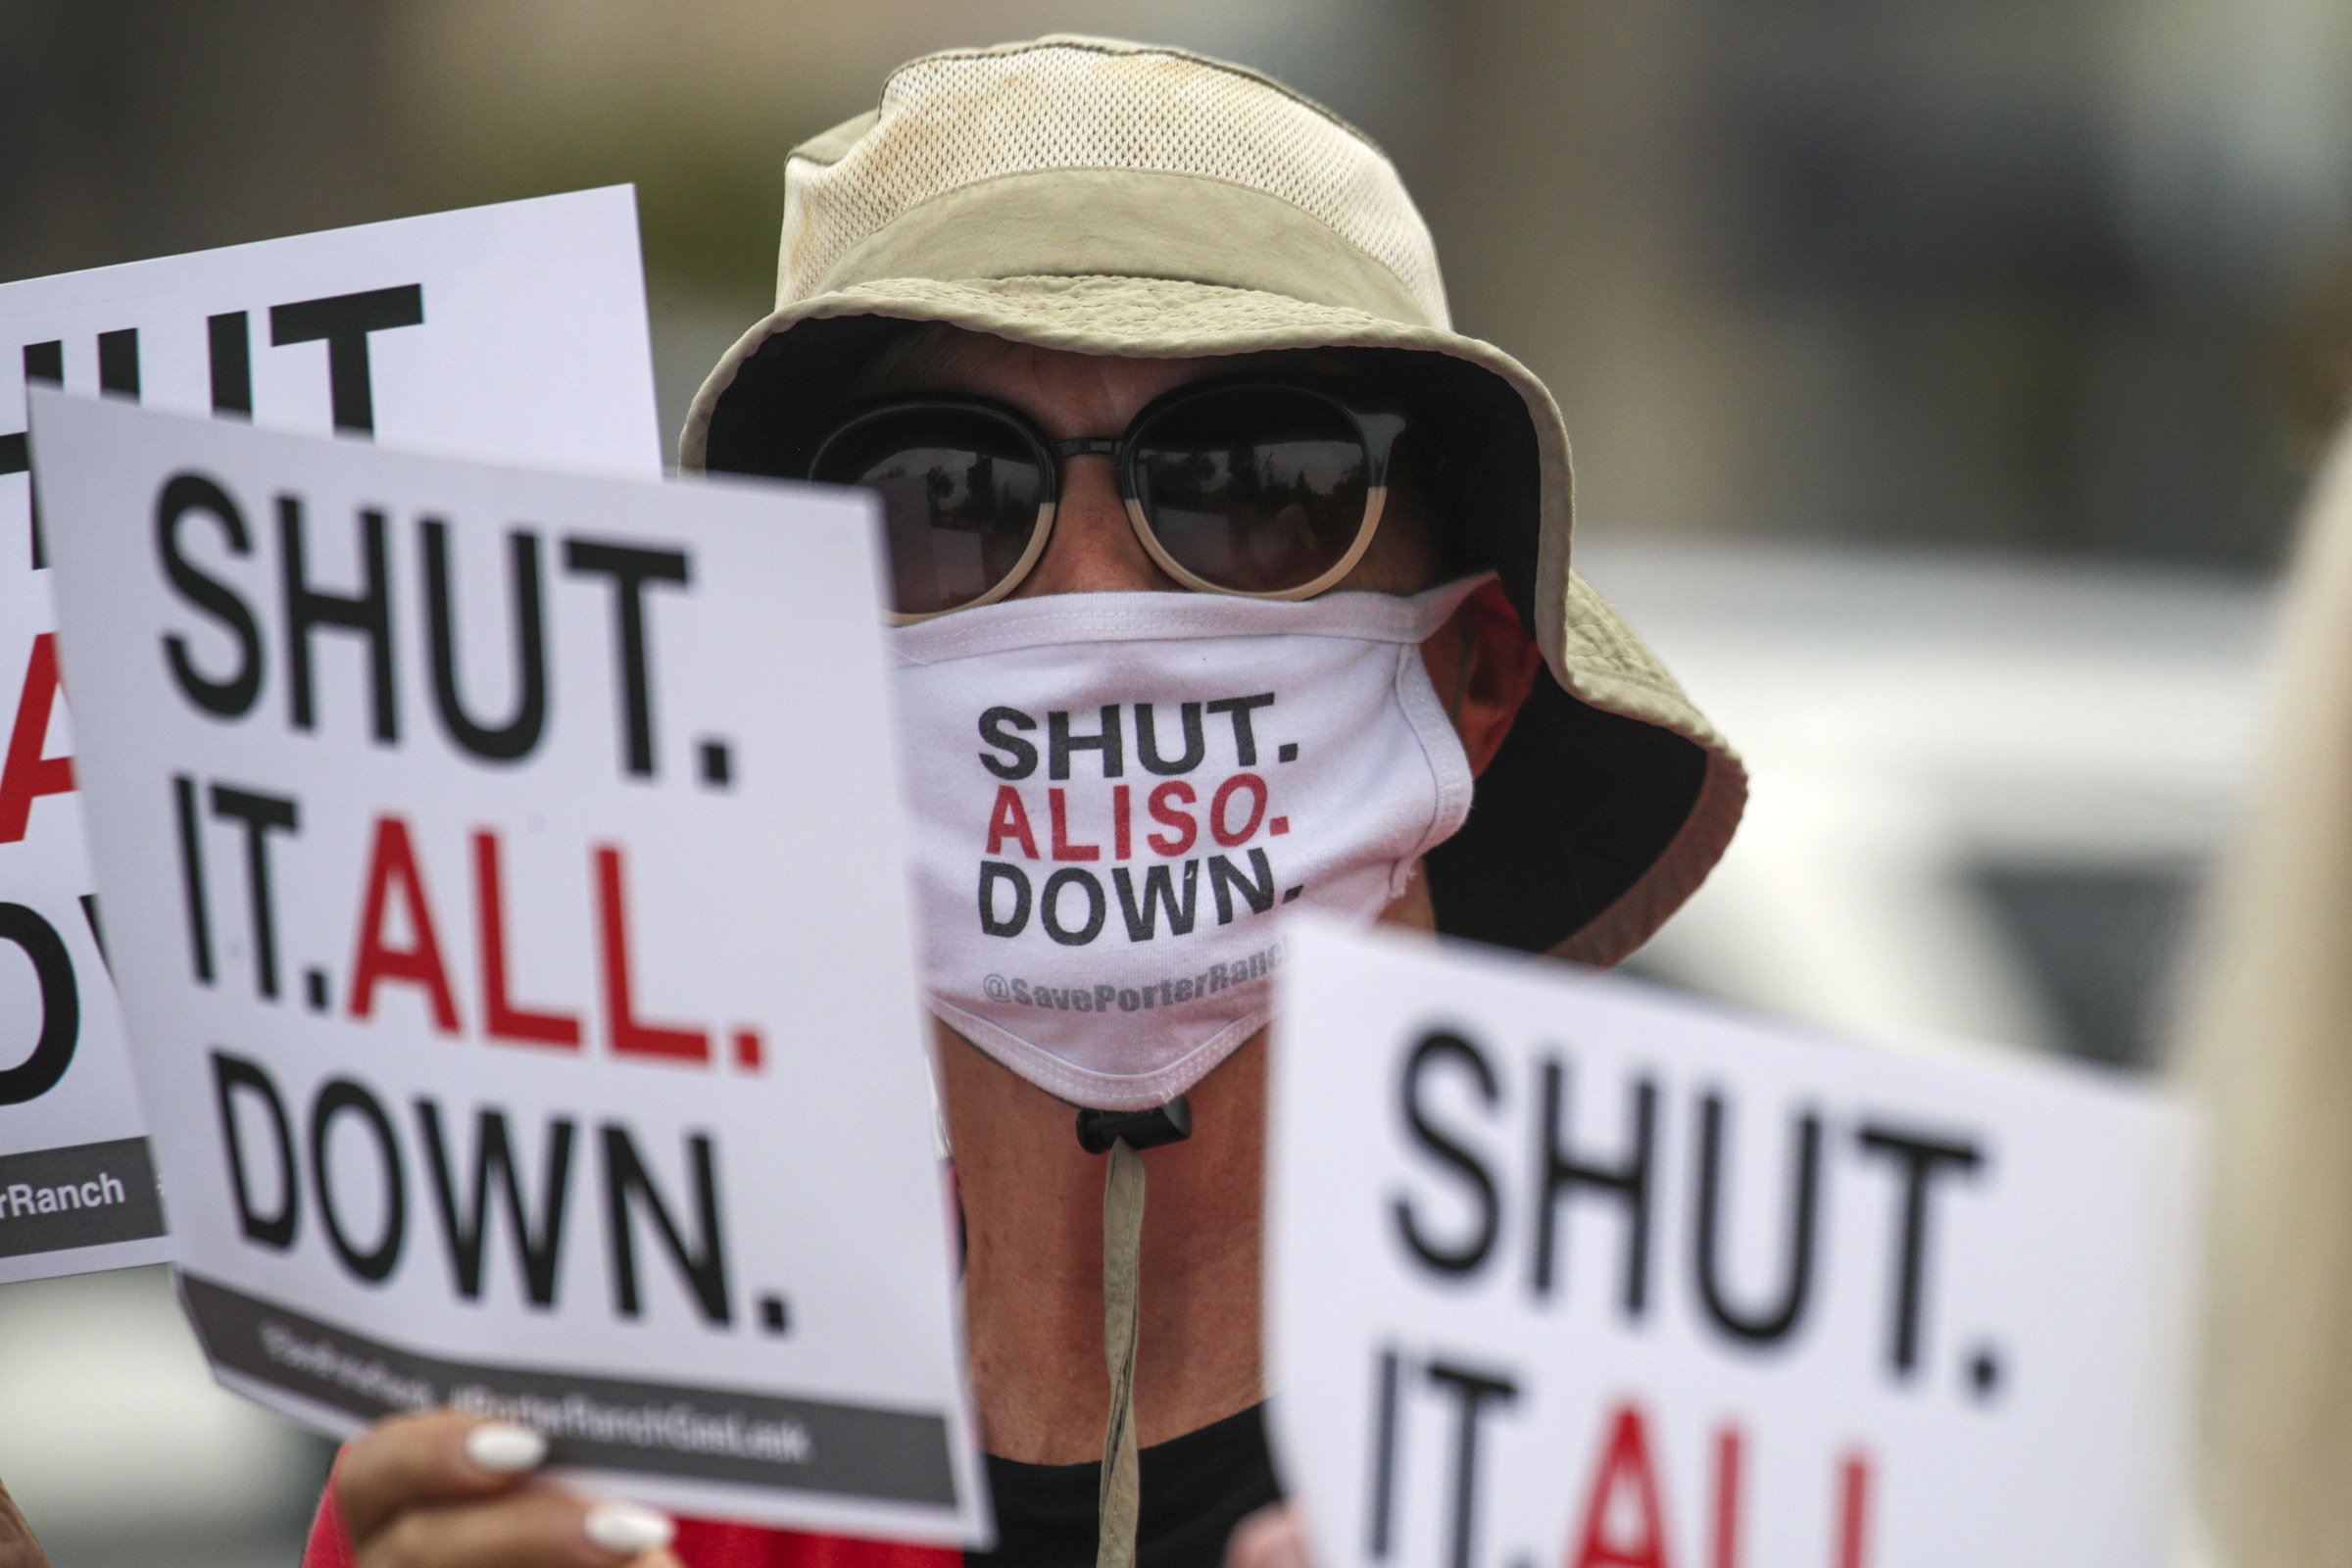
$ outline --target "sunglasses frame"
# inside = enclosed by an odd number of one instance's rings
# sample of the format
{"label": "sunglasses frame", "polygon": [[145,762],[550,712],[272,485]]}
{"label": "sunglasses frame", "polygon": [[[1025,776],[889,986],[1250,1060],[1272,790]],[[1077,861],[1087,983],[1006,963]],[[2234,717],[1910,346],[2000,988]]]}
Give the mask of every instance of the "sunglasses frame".
{"label": "sunglasses frame", "polygon": [[[1323,593],[1346,576],[1368,551],[1386,506],[1390,453],[1409,421],[1394,411],[1360,406],[1312,381],[1246,375],[1208,379],[1180,386],[1145,405],[1117,438],[1089,437],[1054,442],[1020,410],[993,399],[956,394],[914,394],[883,398],[854,411],[830,428],[816,444],[804,472],[811,478],[836,442],[861,424],[878,417],[927,410],[983,415],[1011,427],[1029,444],[1045,478],[1045,488],[1027,546],[1011,570],[983,594],[946,610],[916,612],[884,612],[889,624],[903,626],[998,602],[1012,593],[1034,569],[1051,537],[1058,510],[1061,461],[1073,456],[1102,455],[1113,458],[1119,494],[1137,540],[1161,570],[1189,589],[1263,600],[1298,601]],[[1365,455],[1366,496],[1353,542],[1335,564],[1304,584],[1282,590],[1240,590],[1213,583],[1183,565],[1161,545],[1138,496],[1134,473],[1140,435],[1154,420],[1198,399],[1253,389],[1307,395],[1341,413],[1352,427]]]}

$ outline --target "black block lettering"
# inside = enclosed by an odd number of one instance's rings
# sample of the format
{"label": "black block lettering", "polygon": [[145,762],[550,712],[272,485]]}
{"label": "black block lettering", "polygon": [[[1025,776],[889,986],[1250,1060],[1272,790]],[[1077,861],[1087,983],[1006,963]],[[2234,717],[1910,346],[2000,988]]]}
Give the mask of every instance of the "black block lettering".
{"label": "black block lettering", "polygon": [[626,733],[626,773],[647,778],[656,774],[649,656],[643,594],[648,582],[667,582],[683,587],[690,583],[689,560],[683,552],[648,549],[581,539],[565,540],[565,568],[574,575],[605,575],[612,581],[617,674]]}
{"label": "black block lettering", "polygon": [[[25,344],[21,351],[24,384],[28,387],[36,383],[63,386],[62,340]],[[14,448],[0,443],[0,473],[30,471],[27,435],[21,433],[3,440]],[[36,570],[46,567],[44,537],[36,487],[30,496],[31,565]],[[13,458],[15,466],[6,466],[6,460]]]}
{"label": "black block lettering", "polygon": [[[1092,943],[1101,932],[1106,920],[1106,900],[1100,882],[1089,872],[1075,867],[1066,867],[1048,877],[1039,899],[1039,918],[1044,929],[1056,943],[1066,946],[1084,946]],[[1081,889],[1086,902],[1087,913],[1083,923],[1073,926],[1060,919],[1060,899],[1064,891],[1073,887]]]}
{"label": "black block lettering", "polygon": [[1395,1348],[1384,1348],[1376,1358],[1374,1438],[1366,1534],[1367,1554],[1375,1561],[1386,1560],[1392,1544],[1401,1361]]}
{"label": "black block lettering", "polygon": [[[228,1160],[232,1195],[239,1213],[241,1233],[248,1239],[280,1251],[291,1249],[296,1239],[300,1206],[300,1184],[292,1130],[285,1106],[267,1071],[255,1062],[216,1050],[211,1053],[216,1088],[217,1106]],[[274,1215],[258,1212],[235,1110],[234,1096],[238,1090],[255,1097],[270,1118],[274,1136],[282,1200]]]}
{"label": "black block lettering", "polygon": [[221,624],[240,650],[235,673],[217,681],[198,669],[184,638],[176,632],[163,638],[168,662],[180,691],[201,710],[221,718],[238,718],[251,710],[261,691],[264,665],[263,647],[257,620],[246,603],[227,585],[199,571],[180,551],[180,521],[191,513],[207,514],[217,522],[231,556],[249,556],[251,543],[246,524],[233,499],[219,483],[204,475],[183,471],[171,477],[159,492],[156,509],[156,549],[165,573],[181,598]]}
{"label": "black block lettering", "polygon": [[1652,1209],[1657,1090],[1649,1079],[1639,1080],[1633,1088],[1631,1151],[1619,1164],[1611,1165],[1577,1158],[1561,1146],[1568,1120],[1566,1065],[1554,1057],[1544,1060],[1541,1074],[1542,1118],[1536,1161],[1534,1231],[1531,1264],[1531,1292],[1540,1302],[1552,1291],[1558,1201],[1581,1188],[1624,1204],[1626,1225],[1621,1300],[1625,1313],[1637,1318],[1644,1314]]}
{"label": "black block lettering", "polygon": [[273,306],[270,312],[272,347],[318,340],[327,342],[332,421],[337,431],[372,437],[374,422],[368,335],[372,332],[421,324],[424,318],[420,285],[413,284]]}
{"label": "black block lettering", "polygon": [[1166,908],[1171,936],[1189,935],[1196,925],[1200,860],[1184,861],[1182,902],[1177,897],[1173,867],[1163,863],[1151,865],[1146,871],[1141,904],[1136,900],[1131,871],[1126,867],[1116,867],[1111,874],[1129,938],[1133,943],[1155,939],[1159,907]]}
{"label": "black block lettering", "polygon": [[141,393],[141,383],[138,333],[134,327],[100,333],[97,340],[100,390],[102,394],[138,401]]}
{"label": "black block lettering", "polygon": [[1256,747],[1251,718],[1253,710],[1272,706],[1276,700],[1275,693],[1264,694],[1214,701],[1205,704],[1206,712],[1230,714],[1239,765],[1245,767],[1256,765]]}
{"label": "black block lettering", "polygon": [[1477,1270],[1491,1255],[1500,1229],[1500,1200],[1495,1180],[1474,1152],[1433,1121],[1423,1102],[1425,1077],[1434,1066],[1446,1061],[1468,1069],[1482,1101],[1491,1109],[1498,1102],[1499,1091],[1494,1072],[1483,1053],[1470,1040],[1449,1031],[1434,1030],[1422,1036],[1408,1055],[1399,1080],[1400,1112],[1415,1142],[1437,1160],[1458,1175],[1474,1203],[1477,1217],[1468,1240],[1450,1247],[1431,1240],[1406,1197],[1392,1200],[1392,1214],[1405,1248],[1425,1265],[1444,1274],[1466,1274]]}
{"label": "black block lettering", "polygon": [[534,1227],[514,1161],[507,1118],[502,1111],[485,1106],[478,1111],[469,1205],[461,1206],[437,1106],[431,1100],[419,1098],[416,1104],[456,1288],[463,1299],[478,1299],[482,1293],[483,1259],[491,1210],[489,1190],[494,1177],[502,1189],[506,1218],[513,1233],[526,1299],[535,1307],[552,1307],[557,1290],[575,1125],[568,1117],[550,1121],[545,1152],[539,1223]]}
{"label": "black block lettering", "polygon": [[[313,1179],[320,1212],[333,1250],[348,1270],[363,1283],[379,1284],[397,1267],[405,1236],[405,1171],[390,1117],[372,1094],[354,1080],[336,1077],[322,1086],[313,1104],[310,1128],[310,1150]],[[335,1197],[329,1149],[336,1118],[348,1111],[368,1127],[376,1148],[383,1197],[381,1230],[373,1245],[364,1250],[355,1245],[343,1226]]]}
{"label": "black block lettering", "polygon": [[1974,1145],[1931,1138],[1875,1125],[1861,1128],[1858,1139],[1865,1152],[1892,1159],[1899,1168],[1903,1194],[1895,1245],[1896,1264],[1887,1361],[1898,1378],[1911,1376],[1918,1364],[1920,1328],[1925,1304],[1930,1188],[1937,1173],[1972,1173],[1982,1164],[1982,1153]]}
{"label": "black block lettering", "polygon": [[397,700],[385,516],[370,508],[360,513],[364,587],[356,597],[314,590],[308,579],[303,508],[299,498],[287,493],[277,498],[283,596],[289,671],[291,722],[299,730],[316,728],[312,663],[312,632],[320,627],[356,632],[368,641],[370,660],[373,738],[386,745],[398,742]]}
{"label": "black block lettering", "polygon": [[[62,342],[50,342],[24,345],[22,352],[24,383],[27,387],[39,381],[54,385],[62,383]],[[0,436],[0,476],[29,471],[29,450],[26,432],[15,432]],[[43,564],[36,558],[34,564],[36,568]]]}
{"label": "black block lettering", "polygon": [[[1006,862],[983,861],[980,867],[978,898],[981,928],[984,934],[1003,937],[1015,937],[1024,929],[1030,914],[1032,897],[1030,883],[1021,868]],[[1000,884],[1009,884],[1015,901],[1011,912],[1002,916],[998,915],[995,889]]]}
{"label": "black block lettering", "polygon": [[1489,1404],[1510,1404],[1516,1397],[1516,1383],[1507,1376],[1433,1361],[1426,1369],[1431,1381],[1447,1389],[1456,1397],[1456,1418],[1450,1568],[1471,1568],[1476,1521],[1478,1435],[1480,1420]]}
{"label": "black block lettering", "polygon": [[1134,709],[1139,760],[1148,771],[1156,775],[1173,776],[1189,772],[1205,759],[1205,746],[1200,704],[1188,702],[1180,705],[1180,720],[1185,750],[1173,763],[1164,760],[1157,753],[1152,704],[1138,703]]}
{"label": "black block lettering", "polygon": [[1239,891],[1252,913],[1265,913],[1273,907],[1276,888],[1269,858],[1264,850],[1252,849],[1247,852],[1253,875],[1246,878],[1226,856],[1209,857],[1208,869],[1220,926],[1234,920],[1232,894]]}
{"label": "black block lettering", "polygon": [[1105,705],[1100,709],[1100,731],[1093,736],[1077,736],[1072,733],[1069,712],[1057,710],[1049,712],[1049,777],[1054,780],[1068,780],[1071,757],[1075,752],[1093,750],[1100,754],[1103,779],[1117,779],[1123,774],[1123,746],[1118,705]]}
{"label": "black block lettering", "polygon": [[509,536],[516,698],[513,717],[495,728],[475,721],[466,711],[459,689],[454,600],[449,577],[447,524],[429,517],[420,523],[436,710],[445,729],[462,749],[488,761],[516,761],[528,756],[542,738],[547,712],[547,678],[539,544],[535,534],[516,528]]}
{"label": "black block lettering", "polygon": [[1702,1099],[1697,1180],[1694,1266],[1700,1298],[1710,1319],[1733,1338],[1760,1346],[1783,1340],[1795,1327],[1808,1300],[1813,1272],[1817,1228],[1822,1122],[1811,1112],[1799,1118],[1794,1177],[1789,1201],[1788,1250],[1779,1298],[1769,1306],[1745,1313],[1730,1304],[1721,1279],[1722,1186],[1725,1103],[1721,1096],[1709,1093]]}
{"label": "black block lettering", "polygon": [[215,981],[209,923],[209,906],[205,887],[200,822],[194,778],[183,774],[172,777],[185,912],[188,924],[193,976],[200,983],[210,985]]}
{"label": "black block lettering", "polygon": [[664,1246],[687,1284],[705,1320],[721,1326],[731,1323],[731,1306],[726,1272],[712,1142],[707,1135],[695,1134],[686,1141],[693,1163],[697,1224],[697,1245],[690,1246],[662,1200],[625,1127],[608,1122],[601,1129],[605,1166],[605,1191],[610,1255],[616,1311],[626,1318],[642,1315],[631,1209],[637,1203],[648,1211]]}
{"label": "black block lettering", "polygon": [[251,419],[253,406],[250,338],[247,312],[230,312],[208,317],[208,354],[212,412],[216,416]]}
{"label": "black block lettering", "polygon": [[272,896],[267,835],[271,828],[291,834],[299,829],[296,801],[245,791],[215,783],[210,790],[211,811],[216,817],[242,821],[245,825],[248,900],[255,956],[257,992],[270,1001],[278,997],[278,984]]}
{"label": "black block lettering", "polygon": [[1036,768],[1039,754],[1034,744],[1007,733],[1007,729],[1034,730],[1038,724],[1031,715],[1014,709],[1000,706],[987,709],[979,721],[979,732],[984,744],[1007,754],[1010,761],[1002,761],[985,754],[980,754],[980,760],[988,770],[1000,779],[1015,781],[1029,777]]}
{"label": "black block lettering", "polygon": [[111,957],[108,952],[97,895],[92,893],[79,895],[77,901],[102,961],[111,977]]}
{"label": "black block lettering", "polygon": [[0,941],[16,945],[32,963],[41,999],[41,1024],[32,1052],[16,1065],[0,1071],[0,1105],[19,1104],[37,1098],[56,1086],[73,1062],[78,1037],[79,1012],[77,988],[72,960],[61,936],[39,912],[22,904],[0,902]]}

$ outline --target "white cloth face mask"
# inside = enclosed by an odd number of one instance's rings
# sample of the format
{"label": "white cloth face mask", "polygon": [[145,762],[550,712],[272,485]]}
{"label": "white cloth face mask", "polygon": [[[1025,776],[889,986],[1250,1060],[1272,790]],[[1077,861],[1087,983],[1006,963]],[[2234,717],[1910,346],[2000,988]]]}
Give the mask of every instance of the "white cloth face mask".
{"label": "white cloth face mask", "polygon": [[1416,859],[1457,830],[1471,803],[1471,768],[1418,652],[1484,578],[1406,597],[1352,592],[1289,603],[1187,592],[1061,595],[999,602],[891,631],[895,686],[910,806],[923,978],[933,1011],[961,1035],[1042,1089],[1084,1107],[1144,1110],[1188,1090],[1269,1019],[1284,910],[1302,906],[1367,921],[1405,891]]}

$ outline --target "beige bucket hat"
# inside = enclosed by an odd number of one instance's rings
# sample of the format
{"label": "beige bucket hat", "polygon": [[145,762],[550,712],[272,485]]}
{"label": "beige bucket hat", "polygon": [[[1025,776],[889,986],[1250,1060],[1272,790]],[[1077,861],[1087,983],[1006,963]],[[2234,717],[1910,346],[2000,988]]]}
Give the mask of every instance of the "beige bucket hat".
{"label": "beige bucket hat", "polygon": [[1538,378],[1499,349],[1452,331],[1433,241],[1396,172],[1376,144],[1326,109],[1249,70],[1175,49],[1065,34],[1029,42],[924,56],[891,74],[877,108],[793,150],[786,171],[777,307],[725,355],[693,403],[680,442],[682,468],[798,476],[795,436],[840,388],[843,371],[909,323],[941,322],[1032,345],[1090,354],[1180,358],[1298,349],[1347,351],[1412,382],[1461,482],[1448,509],[1473,563],[1495,569],[1549,670],[1479,786],[1465,829],[1429,858],[1441,930],[1604,965],[1635,950],[1696,887],[1726,847],[1746,800],[1742,765],[1638,637],[1571,568],[1571,456],[1559,409]]}

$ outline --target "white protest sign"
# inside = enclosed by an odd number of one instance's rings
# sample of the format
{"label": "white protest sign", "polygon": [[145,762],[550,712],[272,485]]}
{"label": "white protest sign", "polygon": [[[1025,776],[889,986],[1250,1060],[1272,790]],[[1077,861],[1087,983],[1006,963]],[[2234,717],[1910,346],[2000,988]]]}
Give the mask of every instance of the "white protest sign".
{"label": "white protest sign", "polygon": [[165,1260],[172,1251],[114,991],[104,962],[99,916],[76,796],[74,750],[63,702],[47,578],[20,556],[0,556],[0,707],[14,707],[5,760],[0,761],[0,1283]]}
{"label": "white protest sign", "polygon": [[0,285],[0,710],[14,712],[0,785],[0,1059],[15,1064],[0,1070],[0,1282],[158,1260],[171,1254],[114,998],[101,959],[65,705],[58,691],[48,584],[35,535],[23,387],[40,382],[295,429],[368,434],[390,443],[656,476],[660,459],[632,192],[621,187],[344,229]]}
{"label": "white protest sign", "polygon": [[43,384],[292,430],[361,436],[407,449],[613,474],[659,475],[662,462],[633,190],[617,186],[312,233],[0,285],[0,560],[19,550],[30,504],[23,403],[26,386]]}
{"label": "white protest sign", "polygon": [[1298,922],[1293,927],[1274,1065],[1269,1275],[1274,1437],[1323,1568],[1708,1568],[2157,1565],[2165,1560],[2182,1415],[2191,1194],[2187,1114],[2154,1091],[2055,1064],[1923,1059],[1834,1044],[1740,1019],[1617,976]]}
{"label": "white protest sign", "polygon": [[272,1406],[340,1433],[387,1411],[442,1402],[528,1420],[588,1482],[688,1511],[910,1540],[972,1541],[987,1530],[953,1312],[953,1264],[912,962],[868,501],[847,493],[742,484],[666,485],[533,473],[190,419],[44,392],[33,401],[34,455],[54,531],[59,616],[108,930],[179,1248],[186,1305],[220,1376]]}

